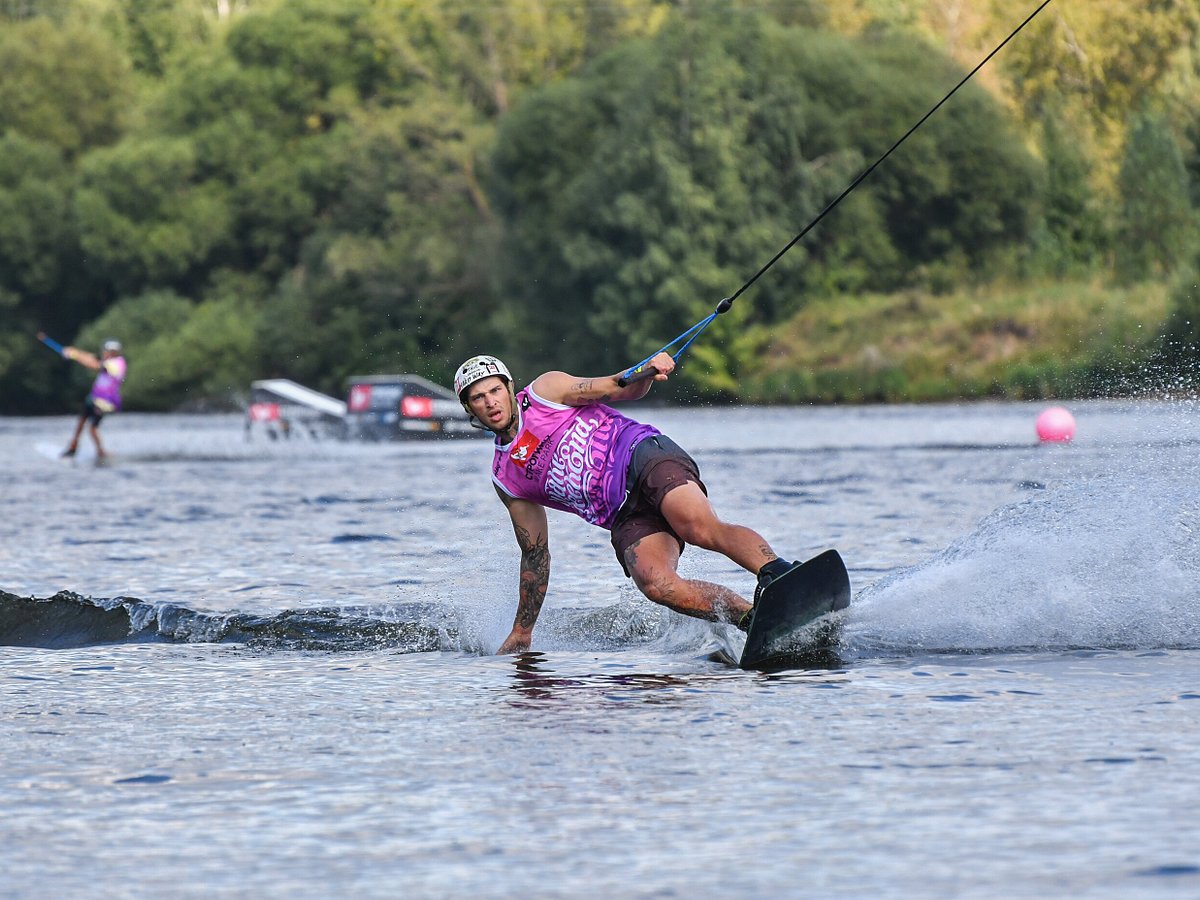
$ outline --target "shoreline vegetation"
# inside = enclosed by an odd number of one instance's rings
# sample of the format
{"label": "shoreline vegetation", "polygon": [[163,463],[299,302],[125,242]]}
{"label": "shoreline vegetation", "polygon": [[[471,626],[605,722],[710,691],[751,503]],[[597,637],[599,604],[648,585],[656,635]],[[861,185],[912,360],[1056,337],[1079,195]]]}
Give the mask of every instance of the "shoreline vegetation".
{"label": "shoreline vegetation", "polygon": [[993,285],[942,294],[915,291],[815,300],[781,326],[753,335],[761,353],[736,382],[715,380],[714,387],[725,387],[738,401],[758,403],[843,403],[938,402],[950,400],[1080,398],[1128,396],[1153,388],[1138,373],[1156,357],[1169,311],[1169,286],[1152,281],[1128,287],[1105,286],[1099,279]]}
{"label": "shoreline vegetation", "polygon": [[1195,2],[1054,0],[959,90],[950,90],[1032,11],[1004,3],[947,4],[938,0],[630,0],[598,4],[540,0],[482,5],[453,0],[172,0],[34,0],[0,9],[0,415],[77,409],[86,374],[49,353],[34,335],[89,349],[117,337],[130,360],[124,408],[143,412],[234,408],[255,379],[286,378],[337,397],[353,375],[411,372],[445,385],[460,360],[484,351],[501,356],[519,377],[554,368],[582,374],[612,373],[634,364],[707,314],[783,245],[791,248],[689,350],[662,401],[847,403],[1111,396],[1187,386],[1200,334],[1200,7]]}

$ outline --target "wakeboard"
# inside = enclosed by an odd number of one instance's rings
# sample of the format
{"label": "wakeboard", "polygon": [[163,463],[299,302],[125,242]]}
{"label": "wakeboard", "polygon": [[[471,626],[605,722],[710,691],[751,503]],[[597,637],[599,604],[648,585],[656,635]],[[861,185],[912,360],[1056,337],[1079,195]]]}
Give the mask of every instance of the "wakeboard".
{"label": "wakeboard", "polygon": [[107,466],[113,464],[114,460],[111,453],[103,457],[97,457],[94,446],[89,443],[82,442],[75,455],[69,456],[63,454],[64,447],[60,445],[46,442],[38,442],[35,446],[36,452],[47,459],[57,461],[67,465]]}
{"label": "wakeboard", "polygon": [[852,597],[848,573],[839,552],[831,549],[789,570],[769,583],[763,590],[754,611],[744,648],[738,664],[743,669],[782,668],[830,650],[836,635],[836,626],[823,627],[817,620],[830,613],[847,608]]}

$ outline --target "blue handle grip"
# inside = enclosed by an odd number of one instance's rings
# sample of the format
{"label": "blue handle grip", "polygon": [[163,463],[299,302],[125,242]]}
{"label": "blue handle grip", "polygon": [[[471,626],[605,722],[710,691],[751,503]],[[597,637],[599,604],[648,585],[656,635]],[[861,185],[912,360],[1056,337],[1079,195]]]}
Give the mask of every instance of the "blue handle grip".
{"label": "blue handle grip", "polygon": [[46,345],[61,356],[64,350],[63,346],[54,340],[44,335],[39,335],[39,339]]}

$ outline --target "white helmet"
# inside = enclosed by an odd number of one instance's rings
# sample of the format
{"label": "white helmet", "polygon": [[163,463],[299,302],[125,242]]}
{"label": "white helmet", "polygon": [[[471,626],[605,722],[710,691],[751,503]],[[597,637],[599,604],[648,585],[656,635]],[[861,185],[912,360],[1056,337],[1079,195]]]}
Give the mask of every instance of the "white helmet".
{"label": "white helmet", "polygon": [[507,384],[512,385],[512,377],[506,366],[498,359],[489,355],[479,355],[466,360],[457,370],[454,377],[454,390],[460,401],[465,403],[465,399],[462,395],[466,388],[478,381],[488,377],[495,376],[501,377]]}
{"label": "white helmet", "polygon": [[510,396],[513,400],[513,414],[516,415],[515,390],[512,377],[504,363],[497,358],[489,355],[479,355],[469,359],[460,365],[454,376],[454,390],[470,419],[472,425],[481,428],[485,427],[474,415],[465,396],[466,390],[473,384],[485,378],[494,376],[499,377],[506,383]]}

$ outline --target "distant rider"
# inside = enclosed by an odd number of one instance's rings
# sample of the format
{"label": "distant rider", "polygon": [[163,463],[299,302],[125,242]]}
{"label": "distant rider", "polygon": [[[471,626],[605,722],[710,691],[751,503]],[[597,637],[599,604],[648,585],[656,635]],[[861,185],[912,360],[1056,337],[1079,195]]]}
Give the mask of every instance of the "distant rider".
{"label": "distant rider", "polygon": [[652,378],[620,387],[617,375],[584,379],[559,371],[547,371],[518,393],[506,365],[492,356],[476,356],[461,364],[454,377],[454,390],[474,423],[496,434],[492,474],[495,490],[508,510],[521,552],[519,599],[513,629],[497,652],[510,654],[528,649],[549,582],[550,562],[546,508],[568,511],[611,532],[611,543],[624,570],[648,599],[685,615],[747,627],[751,604],[729,589],[713,583],[681,577],[676,570],[685,543],[716,551],[758,576],[760,588],[795,565],[779,559],[766,540],[750,528],[720,521],[710,503],[696,463],[683,449],[653,427],[623,416],[606,403],[641,399],[654,381],[665,381],[676,366],[670,354],[660,353],[648,363],[658,371]]}
{"label": "distant rider", "polygon": [[105,340],[100,358],[89,352],[68,345],[62,349],[62,356],[99,372],[85,401],[70,443],[63,453],[63,457],[71,457],[76,454],[80,437],[85,425],[90,423],[89,433],[95,445],[98,460],[107,456],[101,442],[98,429],[104,416],[121,408],[121,386],[126,376],[127,364],[121,353],[123,348],[118,340]]}

